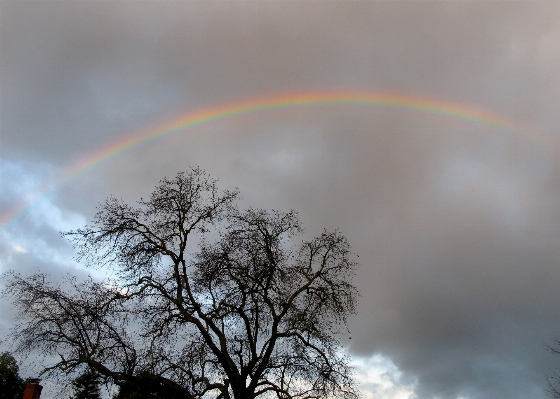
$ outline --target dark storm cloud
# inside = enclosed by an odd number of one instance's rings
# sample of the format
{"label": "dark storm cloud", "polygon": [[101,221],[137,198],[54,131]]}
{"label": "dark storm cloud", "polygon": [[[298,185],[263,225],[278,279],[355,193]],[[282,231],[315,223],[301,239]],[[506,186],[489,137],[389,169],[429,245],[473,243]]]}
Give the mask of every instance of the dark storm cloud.
{"label": "dark storm cloud", "polygon": [[[501,115],[529,128],[524,135],[489,126],[398,109],[353,107],[325,107],[276,111],[214,122],[124,154],[66,186],[53,201],[66,212],[78,212],[91,219],[95,203],[112,193],[130,202],[148,193],[160,178],[197,163],[220,179],[224,188],[241,187],[244,204],[300,211],[309,235],[338,227],[348,236],[362,263],[356,281],[363,294],[358,315],[351,323],[351,353],[365,357],[379,353],[391,359],[404,375],[403,384],[416,380],[417,398],[514,398],[543,397],[546,384],[543,376],[554,364],[542,346],[560,332],[560,292],[555,287],[560,278],[560,205],[558,151],[560,80],[560,5],[555,2],[44,2],[0,2],[0,149],[2,158],[28,167],[13,179],[22,179],[45,162],[58,168],[122,136],[187,111],[278,92],[337,89],[402,92],[466,104]],[[22,270],[76,267],[62,261],[68,250],[55,231],[70,228],[80,217],[64,221],[60,217],[46,226],[8,232],[2,245],[3,268],[18,265]],[[53,251],[45,260],[28,249],[36,242]],[[540,142],[529,137],[539,132],[548,138]],[[2,184],[12,194],[16,183]],[[0,204],[12,201],[5,193]],[[45,214],[57,213],[54,205]]]}

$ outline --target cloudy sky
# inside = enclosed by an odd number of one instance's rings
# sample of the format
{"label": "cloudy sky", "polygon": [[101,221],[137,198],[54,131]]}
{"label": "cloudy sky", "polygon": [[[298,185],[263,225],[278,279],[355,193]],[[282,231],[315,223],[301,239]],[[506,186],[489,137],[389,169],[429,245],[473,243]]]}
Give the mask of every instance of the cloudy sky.
{"label": "cloudy sky", "polygon": [[[57,232],[78,227],[90,220],[98,203],[111,194],[131,202],[150,192],[159,179],[197,164],[219,179],[222,188],[240,187],[243,205],[298,211],[309,235],[338,227],[349,239],[361,262],[356,281],[362,295],[358,314],[351,321],[348,345],[368,399],[444,399],[545,398],[547,373],[560,363],[543,348],[560,332],[560,1],[331,1],[327,2],[271,1],[0,1],[0,244],[0,271],[47,272],[56,281],[65,271],[83,277],[89,272],[72,260],[73,250]],[[268,109],[210,121],[128,149],[101,163],[98,155],[140,132],[152,132],[172,119],[201,110],[289,94],[326,92],[393,94],[431,105],[424,109],[395,105],[333,103]],[[15,317],[9,306],[0,307],[0,341],[7,333]],[[451,104],[469,117],[453,116],[433,104]],[[21,369],[24,376],[34,373],[32,363]]]}

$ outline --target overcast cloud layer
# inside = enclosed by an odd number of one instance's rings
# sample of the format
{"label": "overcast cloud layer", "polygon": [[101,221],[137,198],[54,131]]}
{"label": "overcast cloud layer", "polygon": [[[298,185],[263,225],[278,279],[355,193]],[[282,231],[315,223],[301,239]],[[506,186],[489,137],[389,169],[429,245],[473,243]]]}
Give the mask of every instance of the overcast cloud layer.
{"label": "overcast cloud layer", "polygon": [[[454,399],[545,398],[547,373],[560,363],[543,349],[560,330],[560,1],[481,2],[465,1],[256,2],[0,1],[0,213],[29,198],[75,162],[121,138],[190,111],[251,98],[289,92],[343,90],[394,92],[463,104],[491,112],[516,123],[524,133],[416,111],[362,106],[329,106],[268,111],[212,122],[127,152],[68,182],[0,231],[0,270],[47,271],[55,281],[66,271],[84,278],[87,271],[72,261],[72,249],[57,232],[81,226],[93,216],[96,204],[111,194],[131,202],[150,192],[159,179],[197,164],[219,179],[223,188],[240,187],[244,205],[299,211],[309,235],[337,227],[348,236],[361,265],[355,282],[362,294],[358,315],[351,322],[348,344],[368,398]],[[14,314],[6,305],[0,311],[0,340],[10,327]]]}

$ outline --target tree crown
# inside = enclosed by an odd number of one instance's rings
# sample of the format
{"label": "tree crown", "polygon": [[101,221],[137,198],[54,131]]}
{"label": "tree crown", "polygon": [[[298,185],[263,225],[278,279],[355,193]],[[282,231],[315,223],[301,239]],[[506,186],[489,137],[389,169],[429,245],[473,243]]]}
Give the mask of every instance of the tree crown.
{"label": "tree crown", "polygon": [[214,181],[197,167],[170,179],[163,179],[149,198],[131,206],[111,197],[100,206],[92,224],[66,234],[76,245],[79,259],[94,267],[109,267],[114,274],[114,281],[98,283],[91,280],[79,284],[73,279],[67,280],[73,288],[70,292],[43,282],[43,278],[25,278],[13,273],[9,290],[25,318],[14,334],[23,350],[39,349],[48,354],[57,354],[60,360],[46,368],[47,373],[69,373],[85,365],[105,379],[124,386],[149,380],[150,384],[182,398],[253,398],[258,396],[282,398],[357,397],[357,391],[338,335],[355,309],[358,294],[351,282],[355,266],[348,242],[338,231],[324,231],[316,238],[298,243],[296,239],[303,231],[297,213],[251,209],[240,211],[236,208],[237,190],[219,192]]}
{"label": "tree crown", "polygon": [[100,399],[100,387],[99,389],[100,380],[98,375],[95,371],[87,370],[76,378],[72,383],[74,390],[74,396],[69,399]]}
{"label": "tree crown", "polygon": [[23,393],[24,385],[23,379],[19,375],[19,368],[15,359],[9,352],[0,353],[0,399],[19,399]]}

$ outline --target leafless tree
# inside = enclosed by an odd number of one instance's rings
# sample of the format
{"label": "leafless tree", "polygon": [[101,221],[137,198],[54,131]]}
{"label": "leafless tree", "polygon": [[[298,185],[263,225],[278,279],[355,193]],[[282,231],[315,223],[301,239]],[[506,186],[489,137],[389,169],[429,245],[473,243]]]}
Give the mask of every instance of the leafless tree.
{"label": "leafless tree", "polygon": [[337,398],[354,399],[358,394],[339,336],[346,328],[347,317],[355,311],[357,292],[351,281],[355,266],[348,242],[339,232],[324,232],[312,240],[301,241],[302,228],[296,213],[268,212],[257,208],[239,212],[235,205],[238,191],[218,192],[215,181],[197,167],[172,179],[164,179],[148,199],[131,206],[111,197],[100,206],[92,224],[66,234],[78,249],[78,259],[90,267],[107,267],[114,276],[114,281],[79,283],[70,278],[73,289],[64,289],[44,282],[44,276],[27,277],[11,273],[7,291],[21,312],[21,322],[13,331],[20,350],[37,351],[58,359],[44,369],[47,374],[66,375],[87,367],[110,382],[120,385],[150,380],[181,398],[275,398],[284,399]]}

